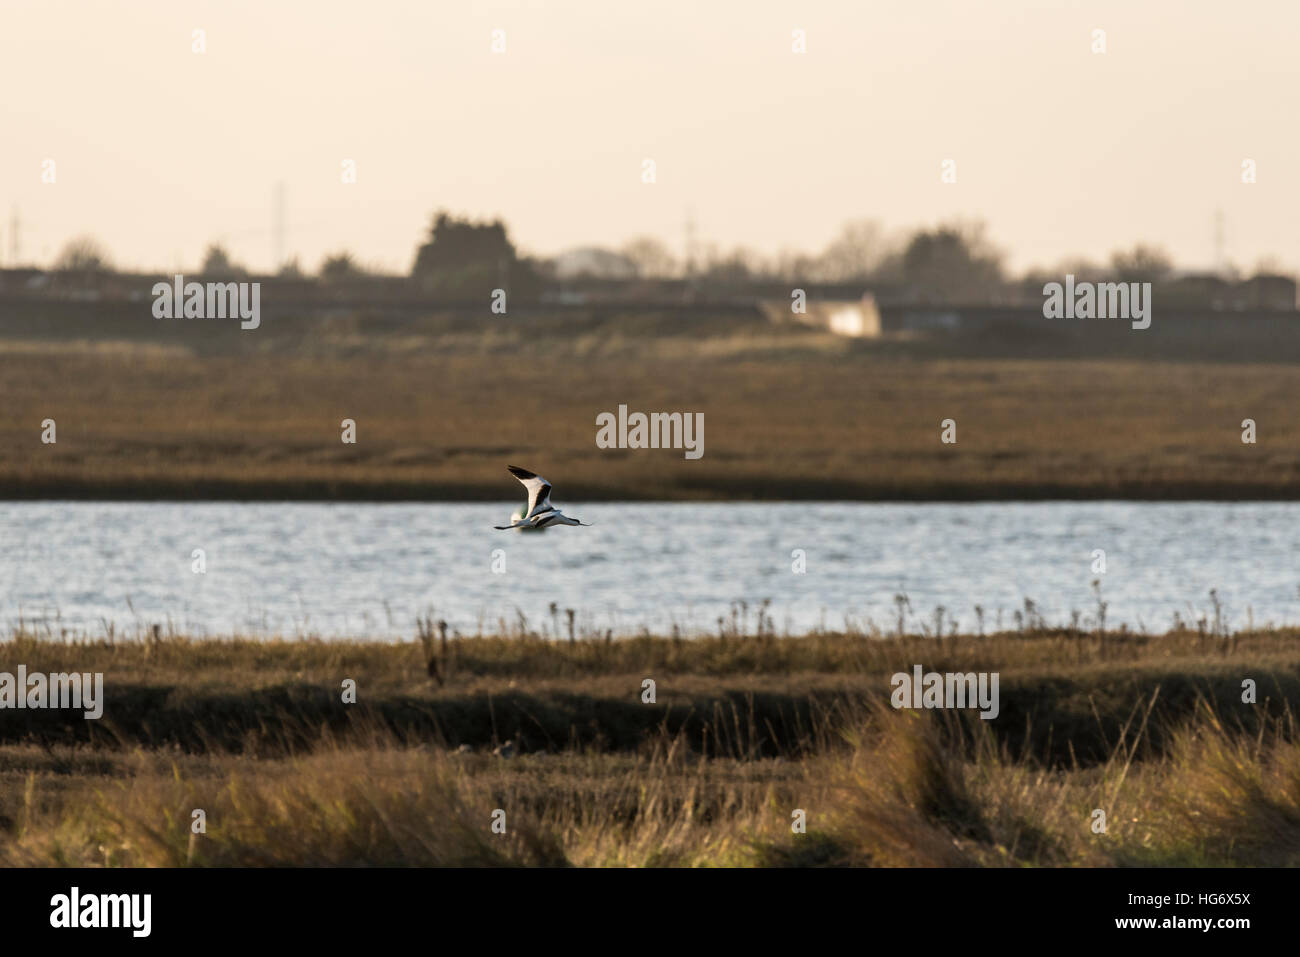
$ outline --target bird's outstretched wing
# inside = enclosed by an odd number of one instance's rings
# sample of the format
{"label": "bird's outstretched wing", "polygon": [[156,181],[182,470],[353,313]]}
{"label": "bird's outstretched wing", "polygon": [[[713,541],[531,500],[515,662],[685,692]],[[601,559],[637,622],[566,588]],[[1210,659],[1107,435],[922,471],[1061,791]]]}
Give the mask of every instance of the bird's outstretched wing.
{"label": "bird's outstretched wing", "polygon": [[528,491],[529,495],[528,508],[524,516],[525,520],[531,519],[541,512],[550,511],[549,497],[552,487],[548,481],[534,473],[525,469],[513,466],[508,466],[508,470],[521,482]]}

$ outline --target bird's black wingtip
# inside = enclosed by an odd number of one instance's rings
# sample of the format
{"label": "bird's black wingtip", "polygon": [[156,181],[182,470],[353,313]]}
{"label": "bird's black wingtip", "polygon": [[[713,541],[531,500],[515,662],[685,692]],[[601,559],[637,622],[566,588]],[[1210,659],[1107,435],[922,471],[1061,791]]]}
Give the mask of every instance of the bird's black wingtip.
{"label": "bird's black wingtip", "polygon": [[528,479],[536,477],[535,473],[525,469],[511,465],[507,466],[511,474],[520,479]]}

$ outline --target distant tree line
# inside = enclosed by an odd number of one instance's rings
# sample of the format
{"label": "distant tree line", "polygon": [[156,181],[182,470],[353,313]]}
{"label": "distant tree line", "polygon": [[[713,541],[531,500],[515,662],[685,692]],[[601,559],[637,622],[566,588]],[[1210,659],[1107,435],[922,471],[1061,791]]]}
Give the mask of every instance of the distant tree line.
{"label": "distant tree line", "polygon": [[687,277],[702,285],[742,283],[746,281],[848,283],[924,289],[935,298],[981,300],[1018,285],[1042,284],[1043,277],[1059,276],[1070,270],[1082,278],[1159,282],[1173,273],[1173,263],[1161,249],[1145,244],[1114,252],[1106,265],[1076,259],[1014,277],[1008,274],[1003,254],[989,241],[984,223],[957,221],[890,237],[874,220],[850,221],[820,253],[785,252],[765,258],[744,247],[726,250],[705,246],[694,263],[675,258],[667,246],[653,237],[642,237],[624,245],[619,252],[643,277]]}
{"label": "distant tree line", "polygon": [[[1068,273],[1089,280],[1161,282],[1174,274],[1172,259],[1158,247],[1140,243],[1128,250],[1116,250],[1104,264],[1070,259],[1048,269],[1034,269],[1016,278],[1008,275],[1002,253],[988,239],[984,223],[957,221],[891,235],[873,220],[847,222],[827,246],[815,255],[789,250],[767,258],[743,247],[726,250],[709,244],[680,257],[663,241],[651,236],[636,237],[616,250],[592,249],[567,273],[610,278],[683,279],[701,287],[726,287],[758,282],[854,283],[915,288],[938,299],[980,301],[1017,287],[1025,291]],[[521,256],[501,219],[478,221],[439,209],[433,214],[426,238],[416,249],[409,277],[432,295],[478,297],[485,288],[532,295],[554,278],[565,257],[545,260]],[[84,236],[71,240],[58,255],[54,269],[66,274],[85,276],[113,270],[111,259],[98,240]],[[323,282],[351,281],[373,274],[343,249],[325,256],[315,275]],[[233,260],[221,242],[206,248],[199,272],[216,278],[248,275],[248,270]],[[307,278],[296,258],[281,265],[279,276]],[[1256,272],[1278,272],[1276,263],[1262,263]]]}

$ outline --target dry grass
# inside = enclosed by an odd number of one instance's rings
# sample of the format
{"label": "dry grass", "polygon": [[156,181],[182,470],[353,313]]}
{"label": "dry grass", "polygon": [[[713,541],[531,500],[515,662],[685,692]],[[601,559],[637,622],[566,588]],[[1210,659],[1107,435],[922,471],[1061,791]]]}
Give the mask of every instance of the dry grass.
{"label": "dry grass", "polygon": [[[22,802],[0,841],[0,864],[47,866],[501,866],[746,866],[750,865],[969,866],[1300,865],[1300,746],[1279,728],[1256,740],[1241,740],[1209,714],[1180,731],[1180,749],[1164,758],[1134,765],[1122,746],[1104,766],[1051,770],[1001,753],[974,728],[962,746],[938,732],[934,715],[875,709],[850,730],[851,747],[798,762],[701,758],[679,740],[662,739],[648,755],[559,754],[506,759],[403,746],[379,737],[364,747],[325,743],[307,756],[257,761],[225,755],[182,756],[143,752],[114,761],[110,773],[68,781],[32,770],[23,779]],[[195,808],[206,812],[206,834],[190,832]],[[791,831],[796,808],[806,812],[806,834]],[[1106,832],[1094,831],[1095,810],[1106,811]],[[25,755],[3,750],[5,765],[20,764]],[[491,830],[496,812],[504,812],[505,834]]]}
{"label": "dry grass", "polygon": [[[528,637],[453,640],[443,684],[431,679],[417,643],[228,640],[56,641],[21,634],[0,645],[0,670],[103,670],[107,709],[98,724],[59,712],[7,711],[0,729],[0,865],[198,865],[959,866],[1300,865],[1300,742],[1291,717],[1300,703],[1300,649],[1293,631],[1215,636],[1023,632],[986,636],[871,638],[859,635],[553,642]],[[937,670],[995,670],[1001,674],[1001,715],[992,722],[968,712],[898,712],[888,708],[889,674],[915,663]],[[359,704],[343,707],[337,690],[343,675],[358,681]],[[658,682],[658,702],[642,704],[639,683],[649,673]],[[1258,704],[1240,701],[1243,675],[1258,682]],[[519,754],[506,760],[489,752],[508,736]],[[207,833],[191,835],[193,809],[206,812]],[[807,813],[807,833],[790,831],[795,808]],[[497,808],[506,812],[506,834],[490,829]],[[1106,833],[1091,830],[1096,808],[1106,812]]]}
{"label": "dry grass", "polygon": [[[694,334],[628,318],[542,337],[529,349],[519,326],[397,326],[340,319],[278,335],[272,326],[221,351],[204,352],[174,329],[166,339],[111,343],[85,350],[0,343],[0,494],[16,496],[472,498],[510,500],[516,491],[503,466],[516,459],[561,481],[567,501],[597,498],[746,498],[1291,497],[1300,474],[1300,425],[1289,404],[1300,385],[1300,368],[1288,364],[1059,359],[927,358],[899,347],[847,342],[808,332],[722,327]],[[595,418],[621,404],[638,411],[698,411],[706,414],[705,456],[693,462],[674,450],[597,450]],[[1259,424],[1259,445],[1242,445],[1239,422],[1249,416]],[[39,423],[48,417],[58,421],[58,444],[41,445]],[[958,444],[940,444],[940,421],[952,417],[958,422]],[[358,444],[340,443],[340,420],[358,422]],[[538,395],[536,407],[518,403],[519,395]]]}

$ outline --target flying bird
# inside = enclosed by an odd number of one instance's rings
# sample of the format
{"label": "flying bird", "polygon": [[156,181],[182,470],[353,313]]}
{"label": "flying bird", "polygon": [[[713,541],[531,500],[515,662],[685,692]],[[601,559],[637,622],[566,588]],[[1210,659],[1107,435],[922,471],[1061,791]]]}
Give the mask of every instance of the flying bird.
{"label": "flying bird", "polygon": [[511,524],[506,526],[493,526],[498,530],[514,529],[529,530],[539,530],[554,525],[589,526],[590,524],[565,516],[551,505],[549,499],[552,487],[547,480],[528,470],[513,466],[508,466],[509,471],[528,489],[529,497],[527,509],[521,517],[513,518]]}

